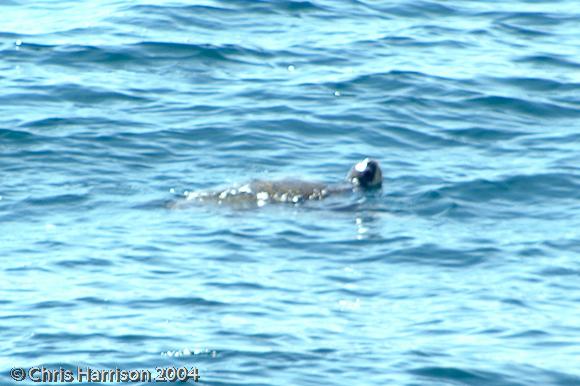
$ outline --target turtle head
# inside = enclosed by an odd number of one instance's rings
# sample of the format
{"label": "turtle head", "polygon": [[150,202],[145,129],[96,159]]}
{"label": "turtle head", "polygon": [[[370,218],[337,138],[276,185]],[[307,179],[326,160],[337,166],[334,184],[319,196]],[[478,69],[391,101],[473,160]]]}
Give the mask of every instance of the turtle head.
{"label": "turtle head", "polygon": [[354,186],[363,189],[376,189],[382,187],[382,171],[377,161],[367,158],[366,158],[353,166],[347,176],[347,180]]}

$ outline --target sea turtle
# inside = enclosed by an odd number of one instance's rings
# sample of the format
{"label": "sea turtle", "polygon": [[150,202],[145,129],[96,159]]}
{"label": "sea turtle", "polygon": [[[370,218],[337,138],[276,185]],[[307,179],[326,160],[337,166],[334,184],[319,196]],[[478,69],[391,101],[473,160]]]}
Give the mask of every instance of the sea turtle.
{"label": "sea turtle", "polygon": [[185,198],[172,203],[168,207],[175,208],[180,208],[192,202],[214,202],[220,204],[228,203],[233,204],[254,204],[258,206],[262,206],[268,203],[287,203],[296,204],[311,200],[321,200],[331,195],[356,191],[376,190],[382,186],[382,172],[377,161],[367,158],[353,165],[347,175],[345,183],[330,185],[317,182],[308,182],[290,179],[277,181],[259,180],[253,180],[245,184],[216,191],[198,191],[185,193]]}

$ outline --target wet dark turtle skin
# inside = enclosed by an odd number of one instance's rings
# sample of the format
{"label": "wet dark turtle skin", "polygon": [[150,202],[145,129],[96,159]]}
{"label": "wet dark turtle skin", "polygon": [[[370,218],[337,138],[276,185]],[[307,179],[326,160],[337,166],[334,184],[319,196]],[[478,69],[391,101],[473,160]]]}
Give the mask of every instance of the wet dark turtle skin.
{"label": "wet dark turtle skin", "polygon": [[380,188],[382,181],[382,172],[377,162],[367,158],[353,166],[347,176],[345,183],[332,185],[316,182],[310,182],[289,179],[276,181],[254,180],[246,184],[227,188],[223,190],[192,192],[186,193],[184,199],[171,203],[168,207],[175,208],[183,207],[193,202],[211,202],[219,204],[245,205],[252,204],[262,206],[268,203],[286,203],[297,204],[307,201],[313,201],[322,200],[331,195],[341,194],[361,190],[367,190]]}

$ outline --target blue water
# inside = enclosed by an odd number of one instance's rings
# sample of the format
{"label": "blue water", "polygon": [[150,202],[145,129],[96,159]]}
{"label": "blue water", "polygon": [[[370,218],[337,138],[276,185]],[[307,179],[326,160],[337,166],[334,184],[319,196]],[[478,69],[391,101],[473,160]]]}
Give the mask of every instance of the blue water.
{"label": "blue water", "polygon": [[[458,1],[285,0],[177,1],[84,0],[80,1],[2,0],[0,7],[0,384],[9,386],[11,367],[138,369],[195,366],[204,385],[580,385],[580,7],[576,0]],[[329,183],[341,182],[352,164],[368,155],[380,161],[385,175],[383,191],[377,196],[338,197],[323,202],[244,209],[222,205],[197,205],[169,211],[165,204],[193,190],[216,189],[254,179],[298,178]]]}

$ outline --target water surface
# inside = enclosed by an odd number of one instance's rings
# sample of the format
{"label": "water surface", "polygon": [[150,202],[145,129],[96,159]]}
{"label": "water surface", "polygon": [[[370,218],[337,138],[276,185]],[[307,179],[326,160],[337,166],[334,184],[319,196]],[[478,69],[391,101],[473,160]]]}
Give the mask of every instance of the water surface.
{"label": "water surface", "polygon": [[[12,367],[143,369],[172,366],[198,366],[202,385],[579,385],[580,255],[580,7],[572,0],[556,1],[308,1],[39,1],[8,0],[0,4],[0,171],[0,332],[0,380],[13,385],[7,374]],[[250,180],[291,178],[340,183],[352,164],[368,155],[380,160],[385,176],[383,192],[375,197],[347,197],[303,205],[268,205],[252,210],[202,204],[183,210],[168,210],[163,204],[193,190],[216,189]]]}

